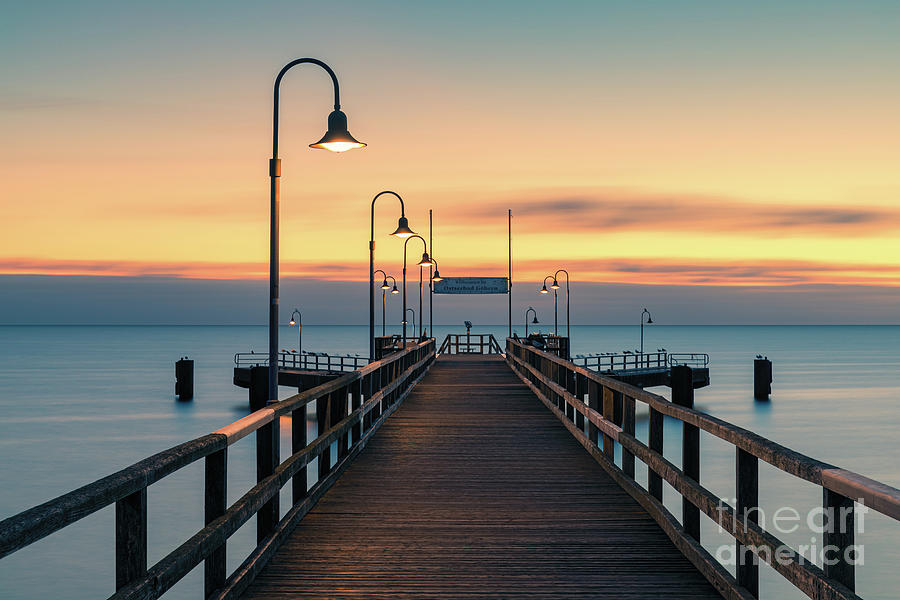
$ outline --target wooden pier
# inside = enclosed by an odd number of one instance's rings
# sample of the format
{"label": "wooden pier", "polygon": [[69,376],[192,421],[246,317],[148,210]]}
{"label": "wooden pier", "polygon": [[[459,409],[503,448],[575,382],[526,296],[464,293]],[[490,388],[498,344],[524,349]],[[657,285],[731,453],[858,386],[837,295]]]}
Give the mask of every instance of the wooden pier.
{"label": "wooden pier", "polygon": [[360,456],[311,511],[258,576],[244,596],[251,599],[312,598],[622,598],[658,598],[664,590],[666,598],[720,598],[719,594],[680,552],[642,508],[611,479],[498,356],[443,355]]}
{"label": "wooden pier", "polygon": [[[759,559],[812,599],[856,600],[853,557],[856,505],[900,521],[900,490],[799,453],[693,408],[694,379],[689,365],[671,367],[672,401],[513,339],[507,339],[503,355],[478,355],[454,346],[461,354],[437,356],[434,339],[412,345],[264,408],[218,430],[159,453],[111,475],[0,522],[0,559],[107,506],[115,505],[115,600],[158,598],[202,562],[205,598],[580,598],[723,598],[746,600],[759,596]],[[839,560],[822,568],[804,559],[757,521],[759,460],[823,490],[821,511],[840,515],[821,540],[836,549]],[[201,459],[205,464],[204,493],[205,525],[154,565],[148,565],[148,486]],[[734,447],[736,506],[728,505],[701,484],[701,436],[712,436]],[[228,448],[253,434],[256,440],[257,483],[228,505]],[[737,553],[746,558],[733,575],[700,544],[700,521],[706,516],[734,537]],[[255,516],[258,544],[232,573],[226,569],[227,538]],[[664,419],[675,419],[683,429],[678,465],[664,452]],[[671,514],[661,502],[664,481],[682,497],[681,515]],[[634,432],[637,404],[650,410],[646,440]],[[290,455],[282,460],[278,431],[284,418],[292,433]],[[306,438],[306,408],[314,403],[319,432],[313,441]],[[646,488],[634,478],[637,460],[649,468]],[[281,511],[278,492],[290,484],[292,505]],[[313,487],[307,487],[307,468],[319,475]]]}

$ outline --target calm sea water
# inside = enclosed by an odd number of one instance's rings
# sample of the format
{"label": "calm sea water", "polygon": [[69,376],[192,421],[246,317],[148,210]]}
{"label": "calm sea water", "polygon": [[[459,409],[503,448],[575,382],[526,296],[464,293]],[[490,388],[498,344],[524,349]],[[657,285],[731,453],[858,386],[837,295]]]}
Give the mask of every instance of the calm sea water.
{"label": "calm sea water", "polygon": [[[209,432],[248,413],[247,391],[232,385],[233,353],[243,351],[265,352],[267,336],[264,327],[196,327],[0,326],[0,519],[111,473],[164,448]],[[697,407],[807,454],[900,487],[900,407],[900,327],[833,326],[829,327],[701,327],[649,326],[645,331],[647,350],[662,347],[675,352],[709,352],[713,385],[696,392]],[[0,595],[4,598],[102,598],[114,592],[114,512],[111,507],[0,561]],[[149,488],[149,558],[152,565],[202,526],[202,461]],[[856,541],[864,545],[864,565],[858,569],[857,593],[866,598],[896,598],[900,583],[899,524],[870,512]],[[821,503],[821,490],[761,463],[761,506],[770,513],[782,506],[795,508],[802,516]],[[704,433],[701,477],[705,486],[725,498],[734,496],[734,448]],[[638,327],[581,326],[572,328],[573,354],[634,349],[639,343]],[[303,349],[347,353],[366,353],[366,326],[304,326]],[[229,503],[245,493],[255,476],[255,449],[252,435],[229,449]],[[758,352],[774,360],[773,396],[767,404],[752,399],[752,359]],[[195,360],[195,400],[184,404],[174,399],[174,361],[185,354]],[[255,543],[253,519],[228,542],[229,568],[235,568]],[[803,597],[763,566],[763,598]],[[166,598],[196,598],[202,595],[202,567],[177,585]],[[666,454],[679,464],[680,426],[666,422]],[[730,539],[704,519],[703,542],[714,553]],[[797,531],[779,535],[795,547],[822,539],[803,524]],[[284,347],[296,347],[296,329],[285,327],[281,333]],[[667,488],[665,500],[678,517],[681,506],[673,490]],[[646,414],[638,413],[638,437],[646,440]],[[505,338],[506,326],[473,328]],[[436,327],[437,338],[460,329],[455,327]],[[653,388],[665,396],[668,388]]]}

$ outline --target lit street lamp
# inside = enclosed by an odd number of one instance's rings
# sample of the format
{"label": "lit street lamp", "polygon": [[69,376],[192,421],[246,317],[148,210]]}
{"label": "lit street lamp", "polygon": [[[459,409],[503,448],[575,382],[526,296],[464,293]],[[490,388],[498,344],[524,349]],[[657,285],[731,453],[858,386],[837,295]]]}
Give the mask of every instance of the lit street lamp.
{"label": "lit street lamp", "polygon": [[569,274],[567,270],[563,269],[560,269],[556,271],[551,287],[555,291],[560,288],[557,278],[560,273],[566,273],[566,324],[568,343],[568,347],[571,351],[572,345],[570,327],[570,313],[569,290]]}
{"label": "lit street lamp", "polygon": [[[557,291],[559,287],[558,284],[554,287],[552,284],[551,286],[553,290],[554,300],[554,334],[558,336],[558,326],[557,307],[558,303],[557,296]],[[547,279],[554,279],[553,283],[556,284],[555,276],[549,275],[544,278],[542,289],[538,291],[542,294],[547,294],[550,292],[547,288]]]}
{"label": "lit street lamp", "polygon": [[338,80],[332,69],[322,61],[312,58],[299,58],[285,65],[277,75],[274,83],[273,104],[273,153],[269,163],[270,187],[270,255],[269,341],[268,402],[278,402],[278,347],[279,267],[279,218],[281,161],[278,157],[279,113],[279,97],[281,81],[289,69],[301,64],[314,64],[324,69],[331,77],[334,93],[334,110],[328,115],[328,127],[326,133],[317,143],[309,144],[311,148],[325,149],[335,152],[341,152],[354,148],[360,148],[366,145],[355,139],[348,130],[346,116],[340,109],[340,97]]}
{"label": "lit street lamp", "polygon": [[536,315],[536,311],[533,307],[529,307],[525,312],[525,337],[528,338],[528,327],[529,323],[528,318],[528,313],[533,312],[534,314],[532,324],[539,324]]}
{"label": "lit street lamp", "polygon": [[[295,308],[292,313],[291,318],[289,324],[292,326],[296,324],[298,328],[298,352],[301,356],[302,361],[302,316],[299,310]],[[296,316],[296,321],[295,318],[295,314]]]}
{"label": "lit street lamp", "polygon": [[[649,311],[644,307],[641,314],[641,336],[640,351],[642,356],[644,352],[644,325],[645,323],[644,318],[645,313],[647,316],[646,324],[653,324],[652,316]],[[642,360],[643,362],[643,355]]]}
{"label": "lit street lamp", "polygon": [[[407,293],[407,245],[411,239],[420,239],[424,247],[422,258],[417,264],[420,267],[427,267],[433,264],[431,259],[428,254],[427,242],[419,235],[415,234],[406,238],[404,242],[402,280],[403,308],[404,321],[403,322],[403,343],[405,347],[407,337],[406,332]],[[420,276],[419,299],[419,313],[421,316],[422,308],[422,290],[421,273]]]}
{"label": "lit street lamp", "polygon": [[375,336],[374,279],[374,250],[375,246],[374,237],[374,216],[375,204],[379,197],[386,194],[392,195],[399,200],[401,208],[401,215],[398,221],[398,225],[396,229],[391,235],[401,238],[407,238],[416,234],[409,227],[407,218],[405,216],[405,208],[403,200],[398,194],[392,191],[382,191],[373,198],[371,205],[370,230],[369,255],[370,263],[369,298],[369,361],[374,361],[375,344],[374,340]]}
{"label": "lit street lamp", "polygon": [[416,314],[414,308],[406,308],[404,312],[404,318],[402,323],[404,327],[404,345],[406,340],[405,335],[405,327],[408,322],[406,316],[406,312],[412,312],[413,316],[411,323],[412,327],[412,336],[415,340],[415,322]]}
{"label": "lit street lamp", "polygon": [[[386,335],[385,323],[386,297],[387,290],[391,290],[390,294],[398,294],[399,292],[397,287],[395,278],[385,273],[384,271],[380,269],[374,272],[378,273],[379,272],[383,274],[384,278],[382,284],[380,286],[383,292],[382,321],[382,337]],[[393,290],[387,281],[389,279],[393,281]]]}

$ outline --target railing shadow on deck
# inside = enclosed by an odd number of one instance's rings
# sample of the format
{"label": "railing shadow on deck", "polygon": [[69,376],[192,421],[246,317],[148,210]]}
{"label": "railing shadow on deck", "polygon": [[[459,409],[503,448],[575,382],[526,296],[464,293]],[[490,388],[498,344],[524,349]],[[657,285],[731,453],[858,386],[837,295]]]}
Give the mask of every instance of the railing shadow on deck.
{"label": "railing shadow on deck", "polygon": [[[212,433],[170,448],[113,474],[0,522],[0,559],[11,554],[111,504],[115,504],[116,592],[113,599],[156,599],[205,560],[204,598],[226,599],[238,597],[288,534],[333,484],[375,432],[425,374],[436,356],[433,338],[259,410]],[[205,459],[205,526],[149,569],[147,565],[147,487],[200,459]],[[257,450],[257,484],[228,508],[226,498],[227,448],[255,431]],[[229,577],[226,571],[226,540],[256,513],[257,517],[257,547]],[[292,455],[280,463],[279,428],[281,417],[292,417]],[[316,400],[319,437],[307,443],[306,428],[306,406]],[[291,480],[293,505],[279,521],[279,491]],[[307,491],[306,467],[318,458],[318,482]],[[331,453],[335,444],[337,457],[333,463]]]}
{"label": "railing shadow on deck", "polygon": [[[608,377],[512,339],[507,339],[507,363],[607,472],[652,516],[686,557],[698,568],[726,599],[758,598],[759,562],[761,558],[797,588],[813,599],[856,599],[854,566],[846,553],[854,547],[854,501],[896,520],[900,520],[900,490],[801,454],[733,424]],[[837,562],[822,570],[759,525],[758,488],[758,460],[762,460],[791,475],[823,488],[823,514],[834,515],[824,534],[824,545],[836,547]],[[701,430],[735,446],[737,506],[730,506],[699,483]],[[738,562],[736,579],[700,543],[700,517],[702,512],[735,538]],[[688,470],[681,470],[663,456],[663,416],[683,422],[682,463]],[[681,495],[683,507],[681,524],[662,504],[663,479]],[[648,404],[650,417],[648,445],[635,437],[635,402]],[[648,489],[641,487],[635,479],[635,457],[648,466]],[[621,446],[621,467],[615,463],[615,443]]]}

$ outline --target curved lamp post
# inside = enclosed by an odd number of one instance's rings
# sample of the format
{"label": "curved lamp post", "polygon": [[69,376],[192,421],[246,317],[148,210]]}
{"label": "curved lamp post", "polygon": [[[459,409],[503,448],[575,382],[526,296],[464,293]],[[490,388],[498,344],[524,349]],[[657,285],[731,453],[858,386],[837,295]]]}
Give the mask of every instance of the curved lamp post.
{"label": "curved lamp post", "polygon": [[571,354],[572,342],[571,344],[570,325],[570,313],[569,290],[569,274],[567,270],[563,269],[558,269],[554,275],[554,279],[550,287],[555,291],[560,288],[557,278],[560,273],[565,273],[566,277],[566,325],[568,342],[568,346]]}
{"label": "curved lamp post", "polygon": [[645,323],[644,318],[645,313],[647,316],[646,324],[653,324],[652,316],[649,311],[643,307],[641,315],[641,339],[640,350],[642,357],[643,362],[644,344],[644,331],[643,333]]}
{"label": "curved lamp post", "polygon": [[[382,273],[384,277],[381,287],[383,294],[382,319],[382,337],[386,335],[386,331],[385,327],[386,323],[385,317],[386,305],[386,295],[388,290],[391,290],[392,295],[400,293],[397,287],[395,278],[387,274],[382,270],[378,269],[375,273]],[[391,285],[388,284],[388,279],[393,280],[393,289],[391,289]]]}
{"label": "curved lamp post", "polygon": [[370,230],[369,255],[370,260],[369,301],[369,358],[370,362],[374,360],[375,336],[374,330],[375,326],[374,289],[374,249],[375,245],[374,238],[374,220],[375,204],[379,197],[383,195],[392,195],[399,200],[401,209],[401,215],[399,219],[397,228],[391,235],[402,238],[407,238],[416,234],[409,227],[407,218],[405,216],[405,208],[403,200],[397,193],[387,190],[379,193],[374,197],[371,203]]}
{"label": "curved lamp post", "polygon": [[328,127],[326,133],[318,142],[310,144],[310,148],[325,149],[336,152],[341,152],[354,148],[360,148],[366,145],[355,139],[348,130],[346,116],[340,109],[340,97],[338,80],[332,69],[322,61],[312,58],[300,58],[286,64],[277,75],[274,83],[273,104],[273,153],[269,163],[270,187],[270,262],[269,347],[268,402],[277,402],[278,387],[277,383],[279,282],[279,216],[281,161],[278,157],[279,125],[279,104],[280,84],[285,74],[292,68],[301,64],[314,64],[325,70],[331,78],[334,91],[334,110],[328,115]]}
{"label": "curved lamp post", "polygon": [[[298,352],[301,356],[302,361],[302,316],[299,310],[296,307],[291,314],[291,318],[289,324],[292,326],[296,324],[298,327]],[[295,314],[296,316],[296,321],[295,318]]]}
{"label": "curved lamp post", "polygon": [[[411,239],[419,239],[423,242],[424,251],[421,260],[416,264],[421,267],[432,266],[432,261],[428,254],[427,242],[419,235],[415,234],[406,238],[404,242],[402,278],[403,310],[403,342],[405,347],[407,337],[406,332],[407,293],[407,248],[408,244]],[[420,317],[422,310],[422,284],[420,275],[419,298],[419,311]]]}
{"label": "curved lamp post", "polygon": [[[406,308],[404,311],[404,318],[402,322],[405,331],[406,324],[408,323],[406,316],[406,312],[413,312],[413,317],[411,322],[412,326],[412,334],[415,339],[415,322],[416,314],[414,308]],[[404,332],[404,344],[406,338]]]}
{"label": "curved lamp post", "polygon": [[[542,288],[538,291],[542,294],[548,294],[547,283],[546,283],[548,279],[553,279],[553,284],[550,285],[553,290],[554,300],[554,334],[558,336],[558,313],[557,309],[558,303],[557,291],[559,287],[557,283],[554,275],[549,275],[544,278]],[[556,284],[554,288],[554,284]]]}
{"label": "curved lamp post", "polygon": [[532,307],[529,306],[525,313],[525,337],[528,338],[528,327],[529,323],[528,318],[528,313],[533,312],[534,314],[532,324],[539,324],[536,315],[536,310]]}

